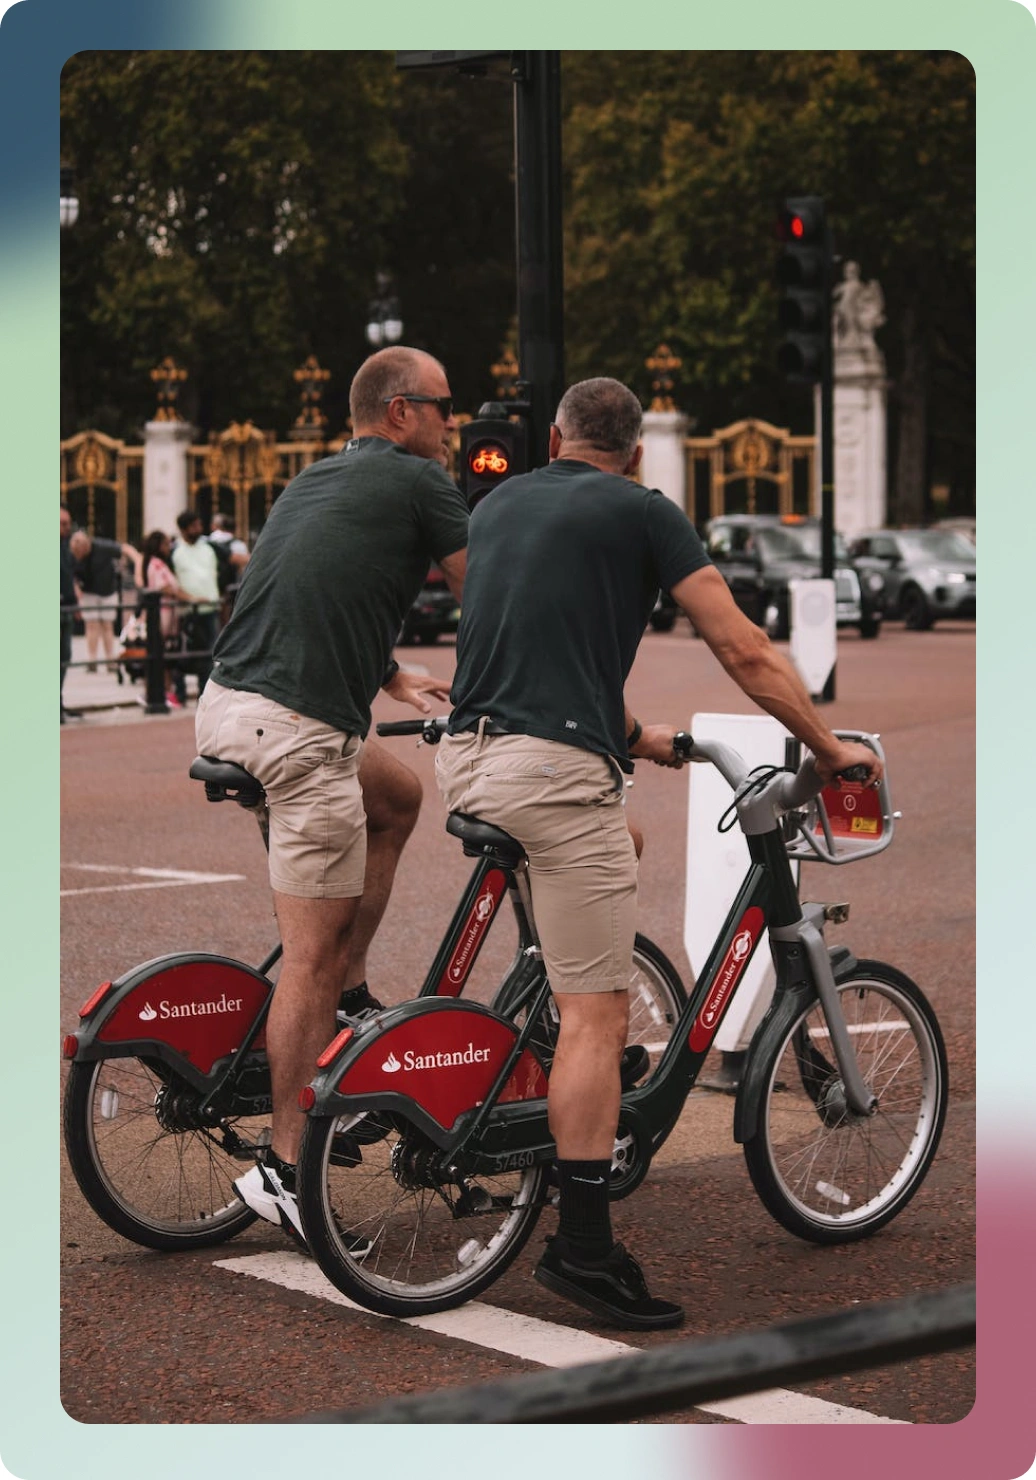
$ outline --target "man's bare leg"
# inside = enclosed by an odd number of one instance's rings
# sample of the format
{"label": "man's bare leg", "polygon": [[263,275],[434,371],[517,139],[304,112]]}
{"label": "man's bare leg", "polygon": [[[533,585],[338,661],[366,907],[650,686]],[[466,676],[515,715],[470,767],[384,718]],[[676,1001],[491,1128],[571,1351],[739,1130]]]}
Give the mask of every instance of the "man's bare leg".
{"label": "man's bare leg", "polygon": [[340,984],[348,991],[366,981],[367,953],[385,912],[400,856],[418,818],[422,799],[422,788],[418,776],[380,745],[368,738],[362,751],[359,774],[367,820],[367,851],[363,893],[349,934],[344,978]]}
{"label": "man's bare leg", "polygon": [[305,1119],[297,1104],[300,1090],[313,1079],[317,1057],[335,1033],[335,1015],[345,964],[349,931],[357,912],[359,899],[306,899],[274,891],[274,900],[284,956],[267,1023],[267,1042],[273,1100],[272,1147],[279,1159],[292,1165],[296,1162]]}
{"label": "man's bare leg", "polygon": [[628,991],[593,993],[559,993],[555,999],[560,1017],[558,1042],[551,1068],[548,1090],[548,1121],[560,1161],[611,1160],[618,1121],[620,1097],[620,1058],[626,1042],[629,1006]]}

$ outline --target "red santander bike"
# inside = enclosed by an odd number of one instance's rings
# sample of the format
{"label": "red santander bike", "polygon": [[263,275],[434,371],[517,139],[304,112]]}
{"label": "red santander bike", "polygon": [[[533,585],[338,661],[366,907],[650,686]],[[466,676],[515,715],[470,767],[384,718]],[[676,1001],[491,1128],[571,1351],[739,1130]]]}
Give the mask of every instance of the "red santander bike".
{"label": "red santander bike", "polygon": [[[891,842],[893,825],[887,782],[872,790],[851,776],[825,789],[808,758],[796,773],[768,767],[753,773],[730,747],[681,735],[676,749],[690,760],[714,763],[735,790],[733,811],[747,838],[751,863],[705,965],[660,1050],[624,1088],[610,1179],[613,1198],[633,1193],[674,1127],[761,936],[767,930],[776,971],[776,991],[745,1056],[733,1124],[756,1191],[777,1222],[804,1239],[827,1245],[871,1235],[902,1211],[922,1183],[939,1142],[947,1103],[947,1059],[937,1019],[919,987],[895,967],[825,944],[824,925],[847,917],[847,905],[799,902],[793,858],[840,864],[873,855]],[[538,950],[524,852],[515,839],[480,819],[452,813],[446,826],[480,862],[469,915],[459,917],[447,949],[460,952],[497,889],[515,889],[529,929],[528,966],[490,1008],[450,997],[414,1000],[343,1028],[318,1059],[318,1073],[300,1099],[308,1117],[298,1164],[298,1196],[308,1242],[325,1275],[343,1292],[371,1310],[401,1317],[454,1307],[487,1289],[523,1248],[551,1194],[552,1143],[545,1100],[551,1060],[550,990]],[[379,726],[379,733],[417,731],[436,744],[445,720]],[[349,1250],[356,1232],[370,1239],[369,1253],[357,1258]],[[861,741],[882,755],[876,736],[841,731],[840,738]]]}

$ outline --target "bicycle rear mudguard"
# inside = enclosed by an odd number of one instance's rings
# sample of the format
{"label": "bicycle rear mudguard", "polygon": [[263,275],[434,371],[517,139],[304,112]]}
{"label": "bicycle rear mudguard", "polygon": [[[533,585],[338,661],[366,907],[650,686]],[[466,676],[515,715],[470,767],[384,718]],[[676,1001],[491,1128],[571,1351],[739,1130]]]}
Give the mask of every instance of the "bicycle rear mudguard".
{"label": "bicycle rear mudguard", "polygon": [[[351,1029],[344,1029],[318,1059],[321,1071],[304,1092],[302,1102],[312,1115],[346,1117],[376,1110],[399,1111],[439,1146],[447,1146],[461,1116],[483,1103],[501,1071],[519,1033],[514,1024],[479,1004],[443,998],[422,998],[394,1007]],[[546,1073],[534,1053],[525,1048],[496,1099],[497,1104],[544,1099],[547,1089]]]}
{"label": "bicycle rear mudguard", "polygon": [[[158,1058],[198,1089],[204,1089],[225,1066],[228,1059],[246,1038],[271,988],[270,979],[242,963],[212,953],[175,953],[137,965],[115,981],[101,985],[80,1011],[81,1025],[77,1033],[65,1035],[62,1056],[80,1062],[116,1057]],[[252,1046],[256,1053],[265,1048],[265,1034],[262,1028]]]}

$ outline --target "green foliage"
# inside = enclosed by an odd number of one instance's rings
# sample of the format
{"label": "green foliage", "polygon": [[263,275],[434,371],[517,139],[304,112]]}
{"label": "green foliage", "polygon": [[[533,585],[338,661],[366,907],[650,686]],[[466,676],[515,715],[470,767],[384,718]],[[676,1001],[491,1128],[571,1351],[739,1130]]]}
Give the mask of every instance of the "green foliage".
{"label": "green foliage", "polygon": [[[324,402],[333,434],[344,429],[349,378],[366,352],[363,325],[379,268],[394,273],[408,342],[427,348],[446,362],[459,406],[472,411],[494,392],[490,373],[515,307],[512,93],[505,71],[479,79],[444,70],[396,73],[392,52],[94,52],[69,60],[62,81],[62,156],[75,166],[82,214],[62,243],[63,432],[91,425],[132,436],[155,408],[149,370],[169,353],[190,371],[181,408],[204,431],[246,417],[285,434],[299,408],[291,373],[312,352],[332,374]],[[974,290],[974,76],[965,58],[941,52],[597,52],[566,53],[562,64],[567,378],[613,373],[650,399],[646,359],[663,340],[683,359],[676,397],[704,432],[742,415],[760,415],[800,432],[812,427],[812,397],[776,376],[775,219],[782,197],[801,192],[825,197],[838,251],[884,288],[888,324],[879,334],[894,385],[923,373],[933,427],[973,444]]]}
{"label": "green foliage", "polygon": [[782,385],[773,371],[777,335],[773,224],[781,201],[788,193],[820,194],[826,201],[838,251],[883,285],[889,322],[883,344],[893,378],[904,358],[903,329],[911,320],[935,341],[937,358],[963,371],[962,398],[973,361],[974,185],[974,77],[965,59],[948,53],[640,53],[567,53],[564,59],[566,192],[566,304],[569,376],[608,372],[628,380],[646,400],[651,392],[644,357],[662,339],[683,359],[678,398],[704,431],[740,415],[756,413],[805,431],[812,422],[809,395]]}

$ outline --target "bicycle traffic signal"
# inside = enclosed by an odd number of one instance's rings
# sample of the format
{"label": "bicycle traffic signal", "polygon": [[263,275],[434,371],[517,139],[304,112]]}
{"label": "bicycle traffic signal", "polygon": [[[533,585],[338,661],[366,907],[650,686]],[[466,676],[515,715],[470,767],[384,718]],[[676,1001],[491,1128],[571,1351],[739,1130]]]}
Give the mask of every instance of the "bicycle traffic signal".
{"label": "bicycle traffic signal", "polygon": [[815,196],[786,198],[778,222],[778,235],[784,246],[776,267],[780,286],[779,325],[785,334],[778,348],[778,368],[788,380],[813,383],[821,379],[827,347],[831,273],[831,249],[823,199]]}
{"label": "bicycle traffic signal", "polygon": [[461,426],[460,444],[459,485],[470,509],[508,477],[527,471],[526,428],[524,421],[510,419],[506,414],[492,416],[483,415]]}

